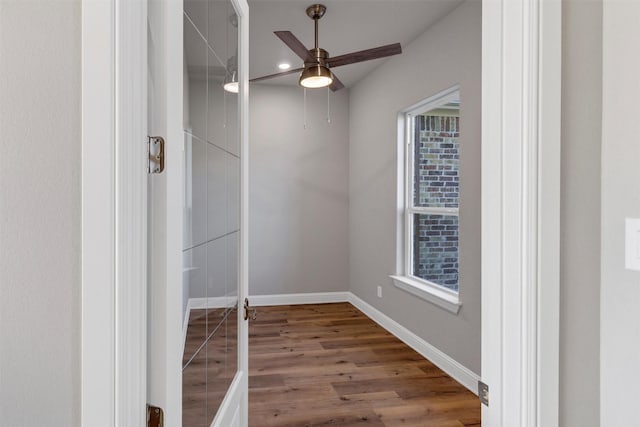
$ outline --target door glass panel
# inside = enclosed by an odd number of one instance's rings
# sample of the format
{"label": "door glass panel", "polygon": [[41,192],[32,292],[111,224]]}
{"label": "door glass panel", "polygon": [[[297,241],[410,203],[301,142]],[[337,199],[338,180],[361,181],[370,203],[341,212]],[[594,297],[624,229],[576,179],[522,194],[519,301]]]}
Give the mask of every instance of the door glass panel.
{"label": "door glass panel", "polygon": [[240,171],[237,86],[238,78],[238,20],[232,5],[228,0],[185,1],[184,28],[184,96],[185,174],[183,268],[184,273],[183,306],[183,334],[185,338],[183,357],[183,426],[211,425],[236,373],[238,365],[238,330],[237,319],[239,266],[238,261],[239,241]]}

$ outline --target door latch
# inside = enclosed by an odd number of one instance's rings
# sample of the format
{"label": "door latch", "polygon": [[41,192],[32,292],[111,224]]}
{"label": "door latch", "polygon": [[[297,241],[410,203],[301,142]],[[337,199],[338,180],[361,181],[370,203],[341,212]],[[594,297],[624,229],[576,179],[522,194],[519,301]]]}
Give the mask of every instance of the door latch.
{"label": "door latch", "polygon": [[148,157],[148,174],[155,174],[160,173],[164,171],[165,163],[165,142],[163,138],[159,136],[149,136],[147,145]]}
{"label": "door latch", "polygon": [[249,320],[247,319],[251,318],[251,320],[255,320],[257,316],[257,313],[255,308],[250,307],[248,298],[245,298],[244,303],[244,320]]}

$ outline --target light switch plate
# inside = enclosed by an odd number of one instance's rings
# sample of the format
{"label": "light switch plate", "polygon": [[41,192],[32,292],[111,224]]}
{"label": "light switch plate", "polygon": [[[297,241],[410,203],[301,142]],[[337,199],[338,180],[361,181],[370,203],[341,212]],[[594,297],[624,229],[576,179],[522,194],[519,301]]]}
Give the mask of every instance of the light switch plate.
{"label": "light switch plate", "polygon": [[626,218],[625,227],[625,269],[631,270],[640,271],[640,219],[636,218]]}

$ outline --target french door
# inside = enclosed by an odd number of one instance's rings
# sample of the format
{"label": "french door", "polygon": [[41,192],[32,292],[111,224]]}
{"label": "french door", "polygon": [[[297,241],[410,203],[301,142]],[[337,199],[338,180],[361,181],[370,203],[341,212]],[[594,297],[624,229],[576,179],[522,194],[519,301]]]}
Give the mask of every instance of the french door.
{"label": "french door", "polygon": [[[165,425],[203,426],[241,426],[247,424],[248,360],[248,330],[243,301],[247,294],[247,134],[248,6],[245,0],[196,0],[174,1],[148,0],[148,116],[149,136],[164,136],[164,171],[148,175],[148,260],[147,399],[150,404],[163,409]],[[159,152],[159,147],[151,147],[154,155]]]}

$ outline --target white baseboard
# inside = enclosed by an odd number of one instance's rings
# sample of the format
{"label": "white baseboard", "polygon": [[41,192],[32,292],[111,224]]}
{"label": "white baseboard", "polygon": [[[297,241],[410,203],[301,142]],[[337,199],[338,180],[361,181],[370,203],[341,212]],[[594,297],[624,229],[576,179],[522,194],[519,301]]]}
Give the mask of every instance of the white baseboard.
{"label": "white baseboard", "polygon": [[321,293],[303,293],[291,294],[269,295],[253,295],[249,297],[250,305],[253,306],[269,306],[288,305],[311,304],[333,303],[342,302],[348,302],[349,298],[350,292],[325,292]]}
{"label": "white baseboard", "polygon": [[456,361],[389,317],[350,292],[349,293],[349,302],[381,326],[441,369],[472,392],[477,395],[477,387],[480,377],[476,374]]}

